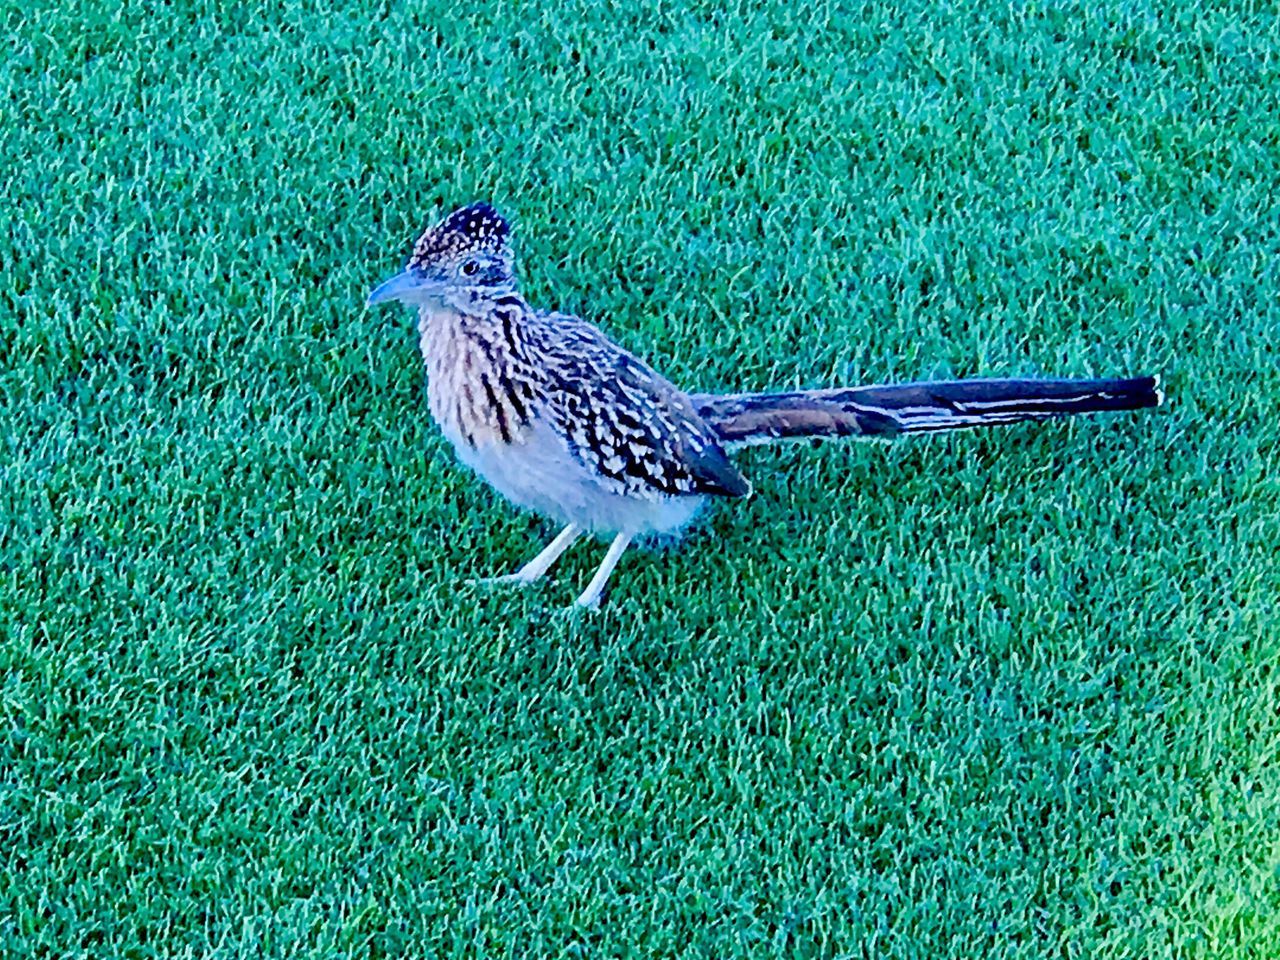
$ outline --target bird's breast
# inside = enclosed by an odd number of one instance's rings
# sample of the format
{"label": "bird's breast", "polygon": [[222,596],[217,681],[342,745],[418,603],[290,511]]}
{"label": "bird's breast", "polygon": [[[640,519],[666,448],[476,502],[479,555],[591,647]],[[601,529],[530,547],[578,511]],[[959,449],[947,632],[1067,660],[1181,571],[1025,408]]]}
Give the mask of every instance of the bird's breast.
{"label": "bird's breast", "polygon": [[428,405],[433,416],[454,445],[474,450],[523,443],[529,436],[534,386],[514,362],[514,358],[504,344],[495,341],[483,325],[467,323],[468,318],[452,314],[443,316],[435,315],[419,322],[420,344],[427,372]]}

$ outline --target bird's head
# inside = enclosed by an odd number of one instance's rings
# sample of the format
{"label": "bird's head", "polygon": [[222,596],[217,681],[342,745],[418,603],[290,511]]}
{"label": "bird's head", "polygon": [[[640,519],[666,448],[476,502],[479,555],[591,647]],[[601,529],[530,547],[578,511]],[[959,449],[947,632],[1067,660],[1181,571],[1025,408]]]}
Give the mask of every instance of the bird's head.
{"label": "bird's head", "polygon": [[435,303],[461,306],[477,297],[490,296],[514,290],[514,260],[509,242],[509,225],[490,204],[481,202],[457,209],[420,235],[404,271],[371,290],[368,300],[370,306],[386,302]]}

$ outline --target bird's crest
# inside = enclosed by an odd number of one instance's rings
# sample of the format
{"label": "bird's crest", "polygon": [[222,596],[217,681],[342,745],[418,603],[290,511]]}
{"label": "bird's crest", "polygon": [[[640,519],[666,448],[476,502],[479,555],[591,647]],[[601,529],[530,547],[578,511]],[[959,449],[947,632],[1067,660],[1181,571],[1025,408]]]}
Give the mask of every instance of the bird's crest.
{"label": "bird's crest", "polygon": [[409,265],[414,266],[457,255],[466,251],[479,251],[501,255],[508,253],[509,225],[493,206],[485,202],[478,202],[456,209],[438,223],[428,228],[417,240]]}

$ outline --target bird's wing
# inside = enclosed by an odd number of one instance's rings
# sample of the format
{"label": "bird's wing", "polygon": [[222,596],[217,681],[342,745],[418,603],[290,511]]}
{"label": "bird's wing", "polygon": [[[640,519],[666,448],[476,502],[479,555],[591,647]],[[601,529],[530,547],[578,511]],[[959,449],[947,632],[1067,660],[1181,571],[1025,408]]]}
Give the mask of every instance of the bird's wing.
{"label": "bird's wing", "polygon": [[681,391],[591,325],[562,314],[539,316],[544,349],[553,369],[547,386],[550,421],[572,454],[622,494],[649,498],[665,495],[716,494],[726,496],[746,496],[752,488],[729,459],[713,433]]}

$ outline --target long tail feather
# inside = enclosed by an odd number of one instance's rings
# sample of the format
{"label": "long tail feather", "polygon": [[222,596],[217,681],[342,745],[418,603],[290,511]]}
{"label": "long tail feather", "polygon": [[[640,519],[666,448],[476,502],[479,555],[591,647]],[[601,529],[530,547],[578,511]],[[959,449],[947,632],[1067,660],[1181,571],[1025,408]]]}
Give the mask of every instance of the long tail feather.
{"label": "long tail feather", "polygon": [[980,427],[1085,413],[1139,409],[1158,406],[1164,401],[1157,376],[1128,379],[1071,380],[982,379],[803,391],[787,393],[690,396],[697,412],[729,447],[809,437],[879,436]]}

